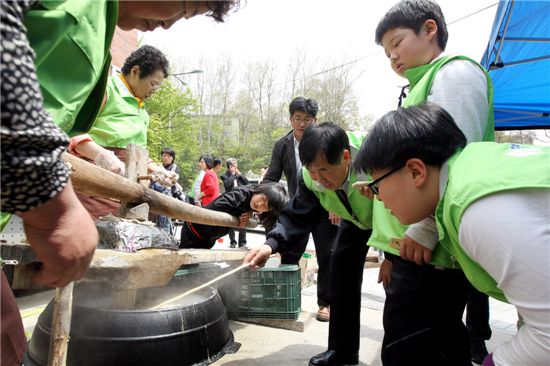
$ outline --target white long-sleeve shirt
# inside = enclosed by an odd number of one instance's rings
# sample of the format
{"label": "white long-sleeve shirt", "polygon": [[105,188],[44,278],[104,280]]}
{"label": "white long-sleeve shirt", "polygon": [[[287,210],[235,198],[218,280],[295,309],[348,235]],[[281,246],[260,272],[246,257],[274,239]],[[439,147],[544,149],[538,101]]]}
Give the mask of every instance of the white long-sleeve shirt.
{"label": "white long-sleeve shirt", "polygon": [[[487,125],[489,106],[487,94],[487,80],[485,74],[478,66],[467,60],[454,60],[443,66],[436,75],[428,96],[428,101],[437,104],[445,109],[453,118],[458,126],[465,135],[468,142],[482,141]],[[438,235],[434,217],[429,217],[422,221],[409,226],[404,234],[432,251],[438,242]]]}
{"label": "white long-sleeve shirt", "polygon": [[550,189],[526,189],[503,192],[479,199],[466,209],[461,220],[459,232],[460,244],[472,259],[479,263],[496,282],[510,303],[516,307],[524,323],[514,338],[496,348],[493,354],[494,363],[498,366],[517,365],[541,366],[550,363]]}

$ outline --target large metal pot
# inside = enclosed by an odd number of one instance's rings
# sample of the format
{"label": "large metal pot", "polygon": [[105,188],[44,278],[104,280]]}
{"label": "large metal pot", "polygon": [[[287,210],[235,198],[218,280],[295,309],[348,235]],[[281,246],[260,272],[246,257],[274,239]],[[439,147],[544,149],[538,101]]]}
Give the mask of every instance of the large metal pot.
{"label": "large metal pot", "polygon": [[[152,306],[195,285],[189,285],[189,281],[179,279],[160,289],[140,289],[135,310],[119,310],[110,308],[111,300],[108,296],[101,296],[101,291],[85,287],[75,289],[67,362],[67,366],[133,366],[208,365],[227,353],[235,350],[232,333],[229,329],[226,310],[216,290],[210,287],[198,292],[198,296],[184,299],[185,303],[176,303],[173,307],[151,310]],[[24,364],[31,366],[47,366],[53,304],[52,300],[40,316],[30,342]]]}

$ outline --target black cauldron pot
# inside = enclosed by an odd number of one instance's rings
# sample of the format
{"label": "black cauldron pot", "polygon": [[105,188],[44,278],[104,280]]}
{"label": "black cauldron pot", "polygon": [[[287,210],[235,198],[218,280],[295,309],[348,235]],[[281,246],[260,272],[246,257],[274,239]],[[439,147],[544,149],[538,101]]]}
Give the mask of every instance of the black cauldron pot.
{"label": "black cauldron pot", "polygon": [[[216,290],[212,287],[208,287],[172,305],[155,310],[151,307],[198,284],[177,278],[164,288],[140,289],[137,296],[135,310],[119,310],[111,308],[112,298],[101,291],[88,286],[79,286],[75,288],[67,362],[67,366],[133,366],[208,365],[226,354],[235,352],[238,347],[233,341],[233,335],[229,329],[226,310]],[[53,299],[39,318],[28,347],[24,362],[24,366],[47,366],[53,306]]]}

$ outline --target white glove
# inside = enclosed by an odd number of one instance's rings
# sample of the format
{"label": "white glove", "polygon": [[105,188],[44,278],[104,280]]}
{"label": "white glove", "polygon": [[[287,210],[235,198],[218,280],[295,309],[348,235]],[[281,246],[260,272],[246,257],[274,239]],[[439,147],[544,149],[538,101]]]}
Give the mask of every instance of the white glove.
{"label": "white glove", "polygon": [[125,163],[118,159],[114,153],[109,150],[105,150],[105,152],[98,153],[94,159],[95,164],[100,167],[120,175],[124,177],[125,171]]}
{"label": "white glove", "polygon": [[177,182],[178,175],[175,173],[167,170],[160,166],[152,173],[153,179],[154,181],[166,187],[170,187]]}

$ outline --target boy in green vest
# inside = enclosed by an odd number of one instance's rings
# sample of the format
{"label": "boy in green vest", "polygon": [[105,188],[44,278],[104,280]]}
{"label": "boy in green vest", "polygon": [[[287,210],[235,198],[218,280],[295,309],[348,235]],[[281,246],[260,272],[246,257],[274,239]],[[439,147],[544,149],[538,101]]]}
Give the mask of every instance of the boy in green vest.
{"label": "boy in green vest", "polygon": [[[376,200],[373,205],[373,233],[368,245],[385,250],[386,258],[381,269],[381,277],[385,285],[386,297],[384,312],[384,338],[382,350],[383,365],[399,365],[415,362],[420,364],[471,365],[469,335],[462,321],[462,315],[471,287],[451,256],[438,243],[437,229],[432,217],[408,227],[401,224]],[[406,107],[429,101],[439,104],[449,111],[469,141],[491,140],[493,135],[492,89],[490,80],[481,66],[474,61],[462,56],[449,57],[443,54],[448,37],[444,16],[436,3],[426,0],[410,1],[400,2],[390,9],[377,25],[375,42],[382,46],[393,70],[409,82],[408,96],[402,104]],[[479,323],[483,323],[488,327],[488,318]]]}
{"label": "boy in green vest", "polygon": [[486,142],[466,144],[466,138],[448,113],[436,104],[427,104],[389,112],[376,123],[367,139],[363,144],[354,164],[358,170],[371,173],[373,180],[368,187],[398,219],[403,224],[412,224],[434,215],[441,244],[456,260],[472,284],[479,290],[497,299],[515,305],[524,323],[514,338],[501,346],[485,359],[483,365],[547,365],[550,358],[550,290],[548,286],[550,279],[550,223],[548,213],[550,202],[550,148],[535,146]]}
{"label": "boy in green vest", "polygon": [[262,267],[271,254],[278,251],[282,254],[292,252],[296,243],[301,243],[318,224],[321,219],[329,211],[341,217],[342,221],[338,229],[337,241],[332,255],[330,289],[331,293],[328,350],[311,358],[309,366],[327,366],[354,365],[358,363],[360,331],[361,288],[364,264],[368,249],[367,242],[371,234],[372,222],[372,200],[362,195],[352,185],[359,180],[363,180],[368,177],[358,175],[350,169],[352,160],[364,137],[358,134],[348,133],[332,123],[327,122],[309,126],[302,135],[299,147],[299,157],[303,165],[302,172],[298,177],[297,190],[284,211],[280,214],[275,228],[267,234],[267,239],[264,245],[251,249],[244,261],[254,268]]}
{"label": "boy in green vest", "polygon": [[[36,283],[53,287],[62,287],[83,276],[91,260],[98,240],[97,231],[91,218],[79,202],[72,187],[68,169],[60,156],[69,143],[66,133],[84,133],[91,127],[103,100],[110,64],[110,45],[116,25],[125,30],[136,29],[146,31],[161,27],[167,29],[180,19],[205,14],[221,21],[224,14],[239,1],[161,1],[54,0],[30,1],[0,1],[1,26],[0,47],[2,51],[1,72],[2,147],[1,152],[1,228],[9,221],[9,213],[19,215],[23,220],[27,239],[43,266],[33,278]],[[19,311],[7,280],[2,272],[1,278],[0,365],[19,365],[26,346],[26,340]]]}

